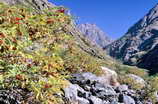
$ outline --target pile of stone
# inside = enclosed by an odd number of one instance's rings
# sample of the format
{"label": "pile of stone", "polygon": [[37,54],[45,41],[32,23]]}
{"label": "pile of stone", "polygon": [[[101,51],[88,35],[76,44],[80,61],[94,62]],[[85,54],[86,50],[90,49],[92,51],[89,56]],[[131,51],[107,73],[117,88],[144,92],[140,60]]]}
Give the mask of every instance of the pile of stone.
{"label": "pile of stone", "polygon": [[[70,83],[70,85],[66,88],[64,89],[65,95],[65,97],[70,104],[152,104],[152,102],[150,101],[145,101],[144,98],[145,91],[141,90],[135,90],[131,89],[128,85],[125,84],[121,85],[120,84],[112,85],[106,81],[108,79],[102,79],[108,77],[102,76],[99,77],[91,73],[87,72],[87,73],[74,74],[73,73],[72,78],[69,79]],[[111,78],[117,79],[115,78],[111,76]],[[116,74],[112,74],[115,75],[116,78]],[[137,75],[133,75],[131,76],[135,76]],[[143,80],[142,78],[141,80]]]}

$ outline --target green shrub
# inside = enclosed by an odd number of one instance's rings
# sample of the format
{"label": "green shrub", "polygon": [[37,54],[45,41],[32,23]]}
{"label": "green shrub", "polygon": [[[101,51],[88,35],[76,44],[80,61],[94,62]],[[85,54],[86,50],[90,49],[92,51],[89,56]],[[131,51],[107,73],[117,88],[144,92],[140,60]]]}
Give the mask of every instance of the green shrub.
{"label": "green shrub", "polygon": [[122,84],[126,84],[132,88],[132,89],[139,90],[145,87],[145,86],[140,83],[136,82],[135,80],[131,78],[126,75],[120,75],[119,78],[119,82]]}
{"label": "green shrub", "polygon": [[[61,31],[60,28],[62,29],[64,25],[68,25],[71,18],[63,13],[59,12],[60,8],[54,8],[46,10],[44,14],[34,14],[34,12],[22,7],[18,6],[8,6],[0,3],[0,73],[0,80],[1,78],[0,86],[2,89],[19,88],[23,88],[28,90],[34,93],[34,99],[38,100],[44,103],[52,102],[54,104],[58,104],[59,99],[54,97],[53,94],[61,91],[60,89],[67,85],[67,81],[64,79],[68,77],[67,72],[64,67],[64,62],[60,55],[63,50],[58,50],[58,47],[62,46],[63,43],[68,40],[67,36],[63,33],[58,33],[54,31]],[[63,42],[62,45],[61,41]]]}
{"label": "green shrub", "polygon": [[151,76],[148,80],[148,84],[145,89],[145,99],[149,99],[150,98],[154,104],[157,102],[158,102],[157,99],[158,83],[158,77],[156,74],[155,76]]}

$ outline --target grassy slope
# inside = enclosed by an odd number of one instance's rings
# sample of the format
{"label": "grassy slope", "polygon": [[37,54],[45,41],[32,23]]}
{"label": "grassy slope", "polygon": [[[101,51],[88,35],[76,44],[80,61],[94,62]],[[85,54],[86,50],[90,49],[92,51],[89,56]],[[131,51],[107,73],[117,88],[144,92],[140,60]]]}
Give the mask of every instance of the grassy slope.
{"label": "grassy slope", "polygon": [[[99,75],[101,73],[100,66],[105,66],[115,70],[121,75],[124,75],[128,73],[133,73],[143,77],[146,76],[146,71],[133,67],[125,66],[109,57],[105,55],[104,51],[103,51],[96,46],[92,45],[90,41],[83,37],[81,33],[79,33],[71,22],[71,17],[65,14],[61,8],[54,8],[46,10],[44,14],[35,14],[31,11],[26,8],[19,7],[15,6],[9,6],[1,4],[0,7],[0,85],[1,89],[19,88],[26,89],[30,92],[33,92],[33,96],[29,96],[33,99],[38,101],[47,103],[50,102],[58,104],[61,100],[56,98],[52,94],[60,91],[60,89],[67,85],[67,81],[65,80],[71,73],[82,72],[90,72],[95,73]],[[27,102],[28,97],[22,102]]]}

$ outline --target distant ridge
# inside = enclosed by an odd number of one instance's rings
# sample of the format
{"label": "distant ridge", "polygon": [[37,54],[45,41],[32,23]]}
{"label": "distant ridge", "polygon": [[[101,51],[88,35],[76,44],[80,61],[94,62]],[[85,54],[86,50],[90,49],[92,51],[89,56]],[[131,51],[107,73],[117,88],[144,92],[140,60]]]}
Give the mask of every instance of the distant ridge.
{"label": "distant ridge", "polygon": [[86,37],[94,43],[100,46],[100,47],[104,47],[111,43],[112,41],[113,40],[109,38],[107,34],[102,31],[99,27],[94,24],[85,23],[87,24],[82,24],[78,25],[78,28],[84,35]]}
{"label": "distant ridge", "polygon": [[147,15],[146,15],[134,25],[133,25],[123,37],[118,40],[117,40],[105,48],[109,54],[109,55],[113,57],[121,60],[126,64],[133,65],[137,65],[140,67],[149,69],[153,73],[158,72],[157,68],[158,66],[158,55],[156,51],[158,49],[156,48],[158,45],[158,4],[153,8],[151,9]]}

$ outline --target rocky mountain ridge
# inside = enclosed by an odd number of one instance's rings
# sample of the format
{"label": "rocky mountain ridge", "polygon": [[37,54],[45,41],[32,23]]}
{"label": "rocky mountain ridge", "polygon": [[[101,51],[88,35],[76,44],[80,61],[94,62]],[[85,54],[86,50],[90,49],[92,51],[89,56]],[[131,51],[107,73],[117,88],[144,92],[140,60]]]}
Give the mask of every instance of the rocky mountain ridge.
{"label": "rocky mountain ridge", "polygon": [[[152,59],[150,59],[151,57],[147,59],[144,57],[143,56],[148,54],[152,50],[155,48],[158,43],[158,6],[157,4],[153,9],[151,9],[147,15],[146,15],[133,26],[132,26],[124,36],[111,44],[109,46],[105,47],[110,56],[114,57],[114,58],[122,60],[125,64],[133,65],[137,65],[144,68],[148,68],[150,70],[155,70],[155,66],[149,65],[150,66],[145,65],[145,62],[143,65],[144,60],[148,61],[150,63]],[[155,60],[154,63],[154,64],[158,64]],[[155,53],[154,56],[157,56]],[[141,62],[141,66],[140,64]]]}
{"label": "rocky mountain ridge", "polygon": [[104,47],[111,43],[113,40],[109,38],[107,34],[102,31],[99,27],[94,24],[91,24],[87,23],[85,24],[81,24],[77,26],[78,28],[84,35],[86,37],[90,40],[92,41],[92,43],[96,44],[103,48]]}

